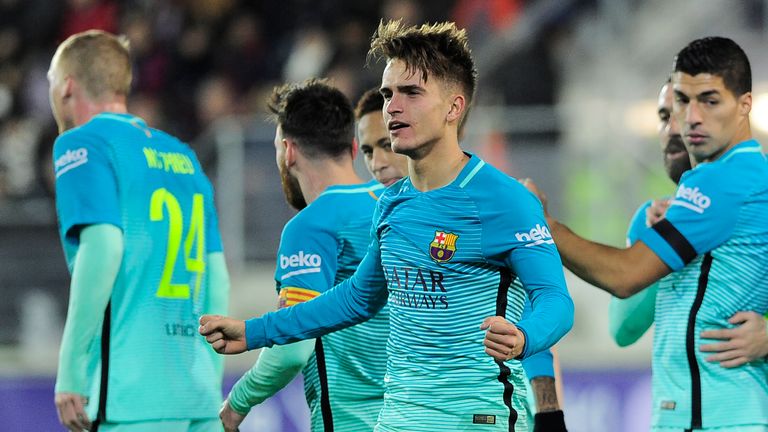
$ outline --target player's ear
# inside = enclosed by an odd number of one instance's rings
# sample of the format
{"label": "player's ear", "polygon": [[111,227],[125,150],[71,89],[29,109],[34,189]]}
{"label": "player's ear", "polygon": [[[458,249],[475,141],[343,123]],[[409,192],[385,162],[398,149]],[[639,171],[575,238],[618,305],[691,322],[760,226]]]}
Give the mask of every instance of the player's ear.
{"label": "player's ear", "polygon": [[459,94],[452,94],[451,97],[451,103],[446,118],[447,122],[458,122],[463,114],[466,107],[466,99],[463,95]]}
{"label": "player's ear", "polygon": [[284,138],[282,141],[282,145],[284,146],[285,154],[285,163],[287,167],[290,167],[296,163],[297,153],[297,147],[295,141],[289,138]]}
{"label": "player's ear", "polygon": [[752,105],[752,96],[751,92],[746,92],[737,98],[739,113],[740,115],[745,116],[749,115]]}
{"label": "player's ear", "polygon": [[357,139],[353,137],[352,146],[352,158],[353,162],[354,160],[357,156],[359,149],[359,145]]}

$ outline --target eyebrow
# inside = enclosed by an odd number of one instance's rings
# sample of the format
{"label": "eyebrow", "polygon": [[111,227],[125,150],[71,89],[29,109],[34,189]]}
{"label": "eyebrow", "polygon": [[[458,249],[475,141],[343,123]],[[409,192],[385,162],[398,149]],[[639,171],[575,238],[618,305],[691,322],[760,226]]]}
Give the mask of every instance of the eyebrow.
{"label": "eyebrow", "polygon": [[[400,93],[416,90],[423,91],[425,87],[414,84],[410,84],[412,85],[403,85],[395,86],[398,92],[402,92]],[[388,86],[384,86],[379,88],[379,93],[382,93],[386,91],[391,91],[391,90]]]}
{"label": "eyebrow", "polygon": [[719,90],[708,90],[697,94],[693,96],[690,96],[683,92],[677,89],[674,90],[675,95],[680,96],[684,96],[689,98],[692,97],[700,98],[720,95],[720,94]]}
{"label": "eyebrow", "polygon": [[382,147],[386,145],[391,143],[390,142],[389,138],[383,137],[376,141],[376,146],[381,147]]}
{"label": "eyebrow", "polygon": [[423,90],[425,89],[421,86],[417,85],[404,85],[400,86],[397,86],[397,90],[402,93],[411,91],[416,90]]}
{"label": "eyebrow", "polygon": [[720,94],[721,93],[717,90],[709,90],[698,94],[697,97],[701,98],[702,97],[715,96]]}

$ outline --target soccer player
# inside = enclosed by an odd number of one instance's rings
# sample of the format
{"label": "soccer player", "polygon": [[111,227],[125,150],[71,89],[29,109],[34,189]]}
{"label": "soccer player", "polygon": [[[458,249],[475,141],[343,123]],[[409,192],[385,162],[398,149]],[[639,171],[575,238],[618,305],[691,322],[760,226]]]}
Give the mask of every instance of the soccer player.
{"label": "soccer player", "polygon": [[[371,55],[387,60],[380,91],[384,98],[384,115],[394,151],[409,156],[409,176],[387,188],[379,200],[373,221],[372,240],[366,255],[353,276],[317,298],[246,322],[219,316],[202,316],[200,331],[219,353],[231,354],[250,349],[320,336],[371,318],[388,302],[391,311],[385,400],[375,431],[422,431],[449,430],[527,431],[527,422],[522,418],[526,395],[520,359],[549,348],[572,327],[573,304],[567,292],[560,259],[547,230],[540,202],[517,182],[459,147],[458,130],[474,95],[476,75],[465,32],[451,23],[405,27],[399,21],[381,23],[372,41]],[[506,318],[515,325],[510,335],[516,342],[501,361],[486,355],[483,330]],[[526,294],[531,299],[532,313],[521,319]],[[514,277],[521,280],[525,290],[509,289]],[[374,356],[383,348],[372,346],[365,351]]]}
{"label": "soccer player", "polygon": [[750,362],[736,368],[724,368],[707,361],[697,347],[701,341],[701,331],[710,328],[730,329],[729,318],[738,311],[751,310],[761,314],[768,311],[768,283],[764,271],[768,263],[768,227],[763,220],[768,208],[768,166],[759,144],[751,136],[749,117],[751,106],[751,72],[747,56],[736,43],[727,38],[710,37],[692,41],[676,55],[672,80],[675,97],[673,115],[680,126],[683,142],[698,166],[683,175],[674,199],[664,219],[643,230],[634,244],[627,249],[618,249],[588,241],[574,234],[565,226],[549,217],[552,232],[566,266],[583,279],[619,297],[627,297],[669,274],[658,286],[653,369],[653,430],[731,430],[765,432],[768,428],[768,363],[764,361]]}
{"label": "soccer player", "polygon": [[387,127],[384,121],[382,112],[384,101],[377,87],[365,92],[358,101],[355,111],[357,123],[358,142],[367,168],[373,177],[379,182],[388,187],[408,175],[408,160],[407,156],[393,152]]}
{"label": "soccer player", "polygon": [[195,335],[196,320],[202,313],[226,312],[229,284],[213,201],[213,189],[192,150],[178,139],[148,126],[143,120],[126,112],[126,99],[131,83],[131,62],[127,41],[102,31],[89,31],[71,36],[57,48],[48,73],[51,106],[60,132],[54,146],[56,202],[62,245],[72,274],[68,312],[63,335],[54,398],[61,423],[73,432],[88,429],[101,431],[220,431],[217,412],[221,402],[222,363],[220,357]]}
{"label": "soccer player", "polygon": [[[716,353],[706,358],[709,362],[716,361],[725,367],[736,367],[748,362],[758,360],[768,354],[768,332],[765,328],[768,324],[763,316],[751,311],[740,311],[728,320],[732,324],[742,324],[735,328],[712,330],[702,332],[701,339],[723,339],[723,342],[702,345],[699,350]],[[612,298],[609,308],[609,326],[611,335],[619,346],[627,346],[638,340],[653,323],[657,288],[657,282],[640,292],[626,299]],[[661,89],[658,99],[658,130],[665,170],[670,179],[677,184],[684,173],[691,169],[689,155],[682,140],[678,124],[672,115],[674,94],[670,78]],[[638,209],[631,222],[627,237],[628,245],[634,244],[641,231],[662,219],[672,200],[664,199],[647,202]]]}
{"label": "soccer player", "polygon": [[[349,101],[340,91],[319,80],[312,80],[299,84],[288,84],[274,89],[268,105],[277,122],[275,141],[277,161],[285,194],[290,205],[301,211],[284,226],[279,248],[275,276],[281,307],[287,307],[316,297],[352,275],[362,259],[370,239],[371,220],[378,194],[384,187],[375,181],[364,184],[354,171],[353,162],[356,151],[354,140],[355,117]],[[226,430],[236,430],[251,407],[264,401],[290,382],[299,371],[303,371],[306,397],[310,408],[312,431],[372,431],[383,403],[386,354],[383,350],[368,355],[366,347],[385,347],[388,335],[388,314],[384,309],[371,320],[356,326],[312,340],[263,349],[255,366],[236,383],[222,409],[221,418]]]}
{"label": "soccer player", "polygon": [[[377,87],[365,92],[358,101],[355,111],[357,122],[358,141],[368,170],[378,181],[385,185],[390,185],[408,175],[408,157],[392,151],[389,134],[382,114],[384,100]],[[554,359],[550,351],[546,350],[526,358],[522,363],[527,378],[525,382],[528,390],[528,416],[540,429],[552,432],[561,430],[565,431],[564,417],[558,401],[555,383]],[[520,285],[517,279],[513,284]],[[528,424],[531,429],[534,424]],[[521,285],[517,289],[524,289]]]}
{"label": "soccer player", "polygon": [[[627,299],[612,298],[609,307],[609,332],[619,346],[627,346],[637,341],[647,330],[653,324],[657,289],[657,284],[655,283]],[[677,122],[672,116],[672,107],[674,94],[670,79],[663,86],[658,97],[657,112],[659,122],[657,130],[663,156],[665,172],[674,183],[678,184],[682,175],[692,168],[688,153],[682,140]],[[627,236],[627,246],[634,244],[642,231],[651,224],[646,222],[647,216],[652,217],[650,211],[653,201],[649,200],[637,209],[631,221]]]}

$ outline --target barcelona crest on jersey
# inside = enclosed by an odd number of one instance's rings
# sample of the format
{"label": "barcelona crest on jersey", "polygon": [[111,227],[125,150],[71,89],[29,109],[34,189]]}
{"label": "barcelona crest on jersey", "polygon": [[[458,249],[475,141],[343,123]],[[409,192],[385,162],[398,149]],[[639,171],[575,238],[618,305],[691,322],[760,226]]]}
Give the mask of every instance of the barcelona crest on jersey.
{"label": "barcelona crest on jersey", "polygon": [[441,231],[436,231],[434,240],[430,244],[430,257],[438,263],[446,262],[452,259],[456,251],[456,242],[459,236],[455,234]]}

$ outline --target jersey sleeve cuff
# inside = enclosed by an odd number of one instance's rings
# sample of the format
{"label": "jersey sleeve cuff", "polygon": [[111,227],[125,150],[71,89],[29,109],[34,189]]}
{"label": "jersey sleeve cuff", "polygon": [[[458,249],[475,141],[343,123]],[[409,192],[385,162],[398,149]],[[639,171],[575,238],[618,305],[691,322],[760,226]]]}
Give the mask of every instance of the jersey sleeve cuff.
{"label": "jersey sleeve cuff", "polygon": [[[667,228],[671,227],[674,232],[679,233],[670,222],[663,220],[652,227],[648,228],[641,233],[638,240],[644,243],[668,266],[674,271],[680,270],[682,268],[696,256],[691,257],[687,256],[691,251],[684,253],[685,258],[691,258],[685,262],[674,246],[670,242],[668,236],[662,236],[665,231],[657,226],[660,225]],[[680,235],[681,238],[685,238]]]}
{"label": "jersey sleeve cuff", "polygon": [[522,360],[522,365],[528,379],[531,380],[537,377],[554,377],[553,357],[550,350],[545,350],[532,355]]}
{"label": "jersey sleeve cuff", "polygon": [[520,360],[525,359],[530,355],[530,351],[529,347],[531,346],[531,341],[530,341],[528,332],[522,327],[521,327],[518,322],[517,329],[523,333],[525,340],[524,348],[520,355],[516,358],[516,359]]}
{"label": "jersey sleeve cuff", "polygon": [[247,350],[251,350],[264,347],[266,342],[265,333],[264,322],[262,318],[253,318],[245,321],[245,333]]}

